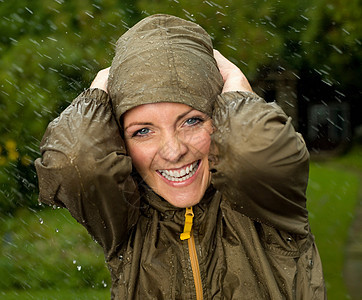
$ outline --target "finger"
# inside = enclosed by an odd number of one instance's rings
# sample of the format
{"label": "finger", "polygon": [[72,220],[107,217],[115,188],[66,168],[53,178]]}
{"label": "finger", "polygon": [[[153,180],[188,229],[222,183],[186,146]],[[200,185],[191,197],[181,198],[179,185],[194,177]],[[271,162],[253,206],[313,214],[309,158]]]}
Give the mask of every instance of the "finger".
{"label": "finger", "polygon": [[108,67],[108,68],[100,70],[97,74],[90,87],[91,88],[97,88],[102,90],[108,93],[107,86],[108,88],[108,79],[110,67]]}

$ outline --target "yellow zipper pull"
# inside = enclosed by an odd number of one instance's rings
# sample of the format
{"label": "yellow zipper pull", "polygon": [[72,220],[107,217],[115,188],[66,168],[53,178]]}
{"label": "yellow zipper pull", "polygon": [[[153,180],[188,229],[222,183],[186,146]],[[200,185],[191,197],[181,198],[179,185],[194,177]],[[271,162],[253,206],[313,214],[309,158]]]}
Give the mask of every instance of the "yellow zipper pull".
{"label": "yellow zipper pull", "polygon": [[193,220],[194,214],[192,210],[192,207],[188,207],[186,208],[185,217],[185,221],[183,233],[181,233],[180,238],[181,240],[185,240],[190,238],[191,236],[191,231],[193,223]]}

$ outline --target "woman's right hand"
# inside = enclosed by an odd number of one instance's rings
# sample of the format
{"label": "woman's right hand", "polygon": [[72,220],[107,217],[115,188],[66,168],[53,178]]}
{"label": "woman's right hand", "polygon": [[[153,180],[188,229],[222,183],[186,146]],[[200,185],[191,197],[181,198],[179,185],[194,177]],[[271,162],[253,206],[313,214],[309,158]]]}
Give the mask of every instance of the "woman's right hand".
{"label": "woman's right hand", "polygon": [[108,85],[108,79],[110,67],[108,67],[108,68],[100,70],[97,74],[95,78],[91,84],[90,88],[97,88],[102,90],[108,93],[107,87]]}

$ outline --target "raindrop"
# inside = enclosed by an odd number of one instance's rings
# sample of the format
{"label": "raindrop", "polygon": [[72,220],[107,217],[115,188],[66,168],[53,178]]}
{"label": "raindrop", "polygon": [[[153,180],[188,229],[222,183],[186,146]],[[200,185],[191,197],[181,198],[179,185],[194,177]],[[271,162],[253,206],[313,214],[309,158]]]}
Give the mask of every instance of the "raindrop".
{"label": "raindrop", "polygon": [[82,267],[81,266],[77,266],[77,270],[80,271],[81,271]]}
{"label": "raindrop", "polygon": [[42,218],[39,219],[40,224],[43,224],[44,222]]}
{"label": "raindrop", "polygon": [[226,46],[235,51],[237,50],[234,46],[227,44]]}
{"label": "raindrop", "polygon": [[103,287],[107,287],[107,284],[103,279],[102,282]]}
{"label": "raindrop", "polygon": [[91,13],[87,12],[84,13],[87,14],[89,17],[94,18],[94,17]]}
{"label": "raindrop", "polygon": [[31,14],[33,14],[33,11],[31,10],[27,7],[24,8]]}
{"label": "raindrop", "polygon": [[343,97],[345,97],[345,95],[339,91],[337,90],[334,91]]}
{"label": "raindrop", "polygon": [[340,54],[343,54],[343,51],[338,48],[338,47],[334,45],[330,45],[332,48]]}
{"label": "raindrop", "polygon": [[46,38],[52,41],[57,42],[58,40],[54,38],[50,37],[48,37]]}
{"label": "raindrop", "polygon": [[216,13],[216,15],[219,14],[223,16],[227,16],[227,15],[219,11],[216,11],[215,15]]}
{"label": "raindrop", "polygon": [[14,43],[16,44],[18,41],[13,38],[10,37],[9,39]]}
{"label": "raindrop", "polygon": [[301,79],[300,78],[296,73],[292,72],[292,73],[297,79]]}
{"label": "raindrop", "polygon": [[208,4],[209,6],[213,7],[213,4],[208,1],[204,1],[204,3]]}
{"label": "raindrop", "polygon": [[76,264],[77,261],[75,260],[73,260],[73,264]]}
{"label": "raindrop", "polygon": [[57,229],[56,227],[55,232],[58,233],[59,231],[58,227]]}
{"label": "raindrop", "polygon": [[330,80],[325,79],[323,80],[322,81],[322,82],[330,86],[334,85],[331,83],[333,82],[328,81]]}

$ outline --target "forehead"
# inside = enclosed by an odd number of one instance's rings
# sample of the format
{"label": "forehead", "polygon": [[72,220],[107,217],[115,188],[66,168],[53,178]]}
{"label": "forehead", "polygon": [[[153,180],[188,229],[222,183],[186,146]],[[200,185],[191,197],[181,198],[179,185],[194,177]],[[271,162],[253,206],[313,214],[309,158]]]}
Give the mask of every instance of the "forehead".
{"label": "forehead", "polygon": [[186,114],[194,110],[193,108],[185,104],[177,103],[165,102],[160,103],[156,103],[146,104],[135,107],[128,111],[123,114],[123,122],[125,127],[127,127],[127,124],[134,122],[143,122],[169,120],[179,117],[181,115]]}

